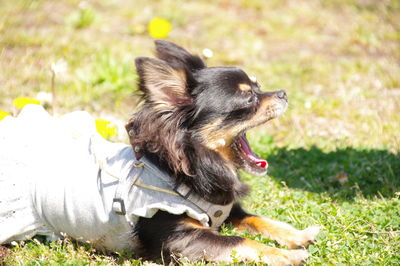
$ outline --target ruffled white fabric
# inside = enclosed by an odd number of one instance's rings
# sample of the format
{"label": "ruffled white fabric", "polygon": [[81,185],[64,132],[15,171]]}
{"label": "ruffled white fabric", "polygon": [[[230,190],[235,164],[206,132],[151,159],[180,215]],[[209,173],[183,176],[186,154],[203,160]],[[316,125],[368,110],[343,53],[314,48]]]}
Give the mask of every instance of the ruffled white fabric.
{"label": "ruffled white fabric", "polygon": [[86,112],[75,112],[58,119],[52,117],[39,105],[27,105],[16,118],[9,116],[0,121],[0,243],[29,238],[36,234],[43,234],[51,236],[53,233],[38,215],[35,208],[32,192],[35,188],[38,178],[44,179],[49,177],[57,180],[54,174],[66,172],[60,166],[65,159],[71,155],[68,151],[72,142],[76,148],[79,142],[88,142],[90,137],[95,131],[95,125],[92,118]]}
{"label": "ruffled white fabric", "polygon": [[[52,117],[39,105],[27,105],[21,112],[17,118],[7,117],[0,122],[0,244],[16,240],[27,239],[37,234],[45,235],[52,239],[56,239],[63,232],[79,240],[91,241],[101,246],[114,250],[130,248],[131,236],[131,227],[124,216],[115,215],[111,210],[112,201],[118,181],[115,176],[104,174],[100,176],[99,171],[101,163],[107,165],[106,156],[117,157],[121,149],[130,148],[124,144],[115,144],[105,141],[96,131],[94,119],[86,112],[74,112],[59,118]],[[96,141],[97,155],[92,150],[92,141]],[[132,159],[132,154],[126,158],[119,157],[128,161]],[[112,167],[119,168],[119,174],[124,174],[115,163]]]}

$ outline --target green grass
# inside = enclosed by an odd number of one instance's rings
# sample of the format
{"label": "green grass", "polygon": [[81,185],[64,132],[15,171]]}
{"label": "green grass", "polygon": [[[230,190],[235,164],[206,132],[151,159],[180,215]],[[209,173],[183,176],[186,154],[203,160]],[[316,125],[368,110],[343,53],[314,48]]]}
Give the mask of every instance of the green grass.
{"label": "green grass", "polygon": [[[285,89],[289,93],[290,107],[283,116],[249,133],[251,143],[255,150],[269,161],[269,176],[255,177],[243,174],[243,179],[252,185],[252,193],[242,204],[255,213],[291,223],[300,228],[316,224],[323,226],[316,243],[309,248],[311,255],[307,265],[398,265],[400,261],[400,57],[400,2],[396,0],[369,1],[365,0],[306,0],[188,1],[178,0],[130,1],[114,0],[81,2],[75,0],[39,1],[15,0],[0,3],[0,109],[13,113],[12,100],[18,97],[36,97],[38,92],[51,92],[51,64],[62,58],[68,63],[68,70],[56,76],[59,114],[82,108],[99,117],[112,117],[120,121],[127,121],[138,104],[133,94],[136,88],[133,61],[136,56],[149,56],[154,48],[146,29],[148,21],[156,17],[167,18],[173,25],[169,39],[199,54],[205,48],[213,49],[215,55],[206,61],[210,65],[237,65],[258,78],[263,90]],[[68,239],[51,243],[38,239],[0,248],[0,263],[30,265],[79,264],[116,264],[133,265],[146,263],[130,254],[106,254]],[[258,235],[253,238],[269,245],[276,244]],[[239,234],[227,225],[223,230],[223,234]],[[115,139],[126,140],[121,133]]]}

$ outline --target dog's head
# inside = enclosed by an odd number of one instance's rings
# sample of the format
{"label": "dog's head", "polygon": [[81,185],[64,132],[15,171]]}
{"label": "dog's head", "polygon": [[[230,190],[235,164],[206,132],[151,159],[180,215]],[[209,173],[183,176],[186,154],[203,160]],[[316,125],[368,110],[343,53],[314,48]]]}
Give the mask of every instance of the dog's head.
{"label": "dog's head", "polygon": [[136,65],[139,78],[139,86],[145,99],[144,106],[135,118],[136,124],[136,144],[151,152],[158,153],[165,158],[174,171],[182,171],[189,175],[195,175],[198,166],[192,165],[198,160],[206,156],[211,164],[223,164],[223,168],[235,172],[239,167],[252,174],[265,174],[268,166],[267,161],[258,157],[252,150],[246,138],[246,131],[278,116],[286,110],[288,103],[286,91],[266,92],[261,92],[259,85],[255,80],[250,79],[243,70],[233,67],[207,67],[199,57],[191,54],[179,46],[166,41],[156,41],[156,54],[158,59],[143,57],[136,58]]}

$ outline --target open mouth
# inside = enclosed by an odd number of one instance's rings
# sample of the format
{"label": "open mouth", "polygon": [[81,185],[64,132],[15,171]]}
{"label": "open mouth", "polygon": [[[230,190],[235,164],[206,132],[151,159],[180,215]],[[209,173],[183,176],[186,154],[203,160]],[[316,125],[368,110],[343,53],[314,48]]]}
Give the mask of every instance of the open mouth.
{"label": "open mouth", "polygon": [[268,162],[264,159],[261,158],[257,155],[255,153],[251,148],[244,132],[238,136],[238,137],[234,143],[235,148],[237,151],[244,165],[242,167],[247,171],[253,173],[265,173],[268,167]]}

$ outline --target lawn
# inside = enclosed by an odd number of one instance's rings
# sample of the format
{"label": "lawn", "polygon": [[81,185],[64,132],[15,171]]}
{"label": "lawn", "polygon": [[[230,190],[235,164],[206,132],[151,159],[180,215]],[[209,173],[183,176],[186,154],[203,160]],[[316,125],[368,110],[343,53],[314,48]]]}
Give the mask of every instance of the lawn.
{"label": "lawn", "polygon": [[[253,186],[251,194],[243,203],[250,211],[290,223],[300,228],[315,224],[323,226],[318,241],[309,248],[311,255],[306,265],[400,265],[400,0],[311,0],[183,1],[163,0],[141,1],[106,0],[102,1],[48,0],[15,0],[0,2],[0,109],[15,115],[18,111],[12,101],[19,97],[38,98],[52,112],[51,103],[45,100],[54,87],[58,99],[56,113],[62,114],[75,110],[87,110],[97,118],[109,121],[118,128],[113,140],[126,141],[122,126],[133,113],[138,103],[135,93],[136,83],[133,61],[136,56],[150,56],[154,48],[152,39],[147,30],[148,23],[158,16],[171,22],[172,30],[167,39],[177,43],[200,55],[205,48],[213,50],[213,56],[206,59],[209,66],[232,65],[241,67],[250,75],[256,76],[263,90],[285,89],[289,96],[290,106],[285,114],[268,124],[250,132],[250,141],[256,152],[269,160],[269,176],[255,177],[243,174],[243,179]],[[116,264],[133,265],[146,263],[130,254],[104,254],[68,238],[60,242],[47,243],[41,238],[0,247],[0,264],[42,265],[69,264]],[[221,229],[224,234],[238,234],[229,225]],[[258,236],[251,237],[273,246],[273,242]]]}

